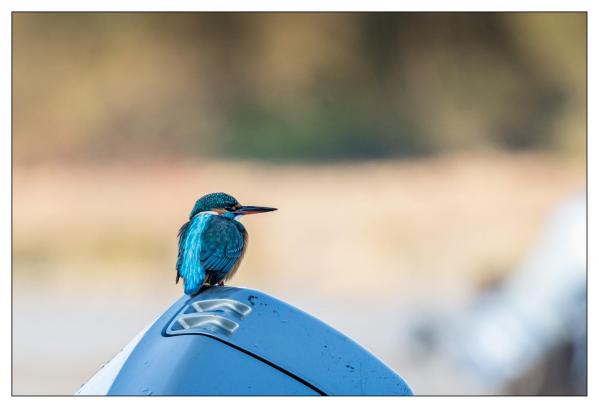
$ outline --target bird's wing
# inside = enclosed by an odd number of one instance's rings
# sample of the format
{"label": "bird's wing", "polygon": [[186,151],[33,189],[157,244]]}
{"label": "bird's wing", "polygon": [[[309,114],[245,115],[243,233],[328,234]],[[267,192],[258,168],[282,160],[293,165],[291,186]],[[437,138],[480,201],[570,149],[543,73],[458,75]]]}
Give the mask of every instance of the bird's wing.
{"label": "bird's wing", "polygon": [[201,262],[205,270],[213,271],[223,278],[233,267],[243,252],[245,241],[245,236],[243,228],[235,221],[216,216],[211,218],[207,226],[202,233],[202,243]]}
{"label": "bird's wing", "polygon": [[184,277],[185,293],[190,295],[196,293],[201,287],[206,279],[206,270],[200,260],[200,256],[203,244],[202,236],[207,227],[214,216],[210,214],[200,214],[192,219],[181,228],[179,239],[179,256],[177,262],[177,270],[178,276]]}

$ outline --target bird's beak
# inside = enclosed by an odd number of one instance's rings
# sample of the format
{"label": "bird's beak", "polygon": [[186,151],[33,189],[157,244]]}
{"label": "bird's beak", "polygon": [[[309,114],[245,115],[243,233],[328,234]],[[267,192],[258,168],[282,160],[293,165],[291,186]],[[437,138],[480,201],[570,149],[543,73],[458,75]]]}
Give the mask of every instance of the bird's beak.
{"label": "bird's beak", "polygon": [[242,207],[232,212],[237,215],[244,215],[255,214],[274,211],[278,209],[269,207],[252,206],[242,206]]}

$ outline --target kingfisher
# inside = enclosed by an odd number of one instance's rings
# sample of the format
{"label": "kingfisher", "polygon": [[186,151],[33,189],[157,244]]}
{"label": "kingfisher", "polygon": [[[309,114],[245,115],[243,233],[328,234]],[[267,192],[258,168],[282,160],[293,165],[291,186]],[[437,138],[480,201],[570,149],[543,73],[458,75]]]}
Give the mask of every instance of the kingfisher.
{"label": "kingfisher", "polygon": [[247,247],[248,235],[243,225],[237,220],[245,215],[275,211],[277,208],[254,206],[243,206],[232,196],[222,192],[205,195],[198,199],[192,209],[187,222],[180,229],[178,235],[178,245],[179,249],[176,267],[176,284],[182,276],[184,283],[184,290],[185,294],[192,296],[198,293],[204,285],[224,285],[225,281],[231,279],[237,270]]}

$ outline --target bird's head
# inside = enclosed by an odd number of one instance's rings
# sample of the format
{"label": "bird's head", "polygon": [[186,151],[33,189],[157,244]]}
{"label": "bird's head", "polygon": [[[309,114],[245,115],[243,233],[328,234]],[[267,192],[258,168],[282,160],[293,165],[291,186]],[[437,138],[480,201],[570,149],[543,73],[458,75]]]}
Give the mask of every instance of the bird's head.
{"label": "bird's head", "polygon": [[202,212],[211,211],[229,218],[238,218],[244,215],[254,214],[266,212],[275,211],[276,208],[256,206],[242,206],[232,195],[220,192],[205,195],[197,200],[190,214],[190,219]]}

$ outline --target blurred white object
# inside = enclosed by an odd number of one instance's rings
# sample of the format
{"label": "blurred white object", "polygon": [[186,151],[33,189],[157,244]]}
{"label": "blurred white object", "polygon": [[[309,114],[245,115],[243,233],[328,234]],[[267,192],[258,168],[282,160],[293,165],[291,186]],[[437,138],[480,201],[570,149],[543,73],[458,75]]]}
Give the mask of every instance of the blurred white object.
{"label": "blurred white object", "polygon": [[481,392],[496,393],[540,360],[545,354],[567,340],[575,344],[573,367],[563,369],[576,371],[572,375],[586,370],[586,195],[581,194],[563,204],[551,218],[543,231],[541,238],[527,258],[498,290],[483,296],[477,301],[476,309],[470,312],[464,319],[454,323],[452,341],[444,344],[452,350],[445,350],[457,357],[459,366],[479,384]]}

